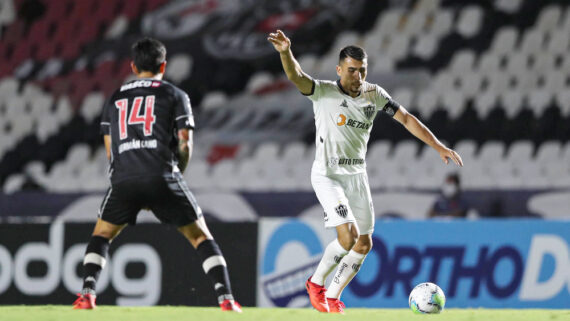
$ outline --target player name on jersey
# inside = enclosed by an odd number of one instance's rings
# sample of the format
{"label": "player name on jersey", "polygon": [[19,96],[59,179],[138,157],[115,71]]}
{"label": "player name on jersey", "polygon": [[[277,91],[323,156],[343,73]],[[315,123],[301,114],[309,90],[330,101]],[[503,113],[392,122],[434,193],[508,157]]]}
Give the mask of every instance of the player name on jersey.
{"label": "player name on jersey", "polygon": [[123,143],[119,145],[119,154],[123,153],[123,152],[135,149],[156,149],[157,147],[157,141],[158,140],[155,139],[151,140],[133,140]]}
{"label": "player name on jersey", "polygon": [[137,81],[131,82],[121,86],[120,90],[121,92],[126,90],[143,87],[158,87],[162,84],[158,81],[146,80],[139,80]]}

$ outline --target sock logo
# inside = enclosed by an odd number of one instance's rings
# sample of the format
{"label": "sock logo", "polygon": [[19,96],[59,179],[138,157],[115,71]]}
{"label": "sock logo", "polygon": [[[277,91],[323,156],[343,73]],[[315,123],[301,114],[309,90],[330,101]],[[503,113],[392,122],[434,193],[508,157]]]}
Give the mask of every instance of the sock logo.
{"label": "sock logo", "polygon": [[339,264],[342,259],[342,256],[340,256],[336,255],[334,258],[334,262],[337,264]]}
{"label": "sock logo", "polygon": [[343,272],[348,266],[346,263],[343,263],[339,268],[337,273],[336,274],[333,280],[335,283],[340,284],[340,278]]}
{"label": "sock logo", "polygon": [[356,274],[360,269],[361,265],[361,264],[354,264],[353,263],[352,268]]}
{"label": "sock logo", "polygon": [[341,217],[345,219],[348,213],[348,210],[346,206],[343,204],[341,204],[335,208],[336,213]]}

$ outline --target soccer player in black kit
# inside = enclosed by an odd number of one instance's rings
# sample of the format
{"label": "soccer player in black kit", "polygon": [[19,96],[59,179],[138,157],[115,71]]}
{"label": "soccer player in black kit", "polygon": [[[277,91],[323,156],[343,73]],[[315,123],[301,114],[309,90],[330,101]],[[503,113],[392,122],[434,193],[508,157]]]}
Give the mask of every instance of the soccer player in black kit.
{"label": "soccer player in black kit", "polygon": [[83,288],[74,304],[75,309],[95,309],[96,283],[101,271],[104,267],[110,243],[127,224],[135,224],[138,212],[143,208],[149,208],[161,222],[175,225],[197,251],[206,274],[211,280],[218,297],[219,304],[223,311],[241,312],[241,306],[233,299],[226,263],[219,247],[209,231],[199,206],[183,179],[182,173],[186,168],[192,152],[192,132],[194,124],[189,98],[182,90],[162,79],[166,64],[166,47],[160,42],[149,37],[135,43],[132,48],[133,61],[131,66],[138,79],[123,84],[104,105],[101,123],[105,146],[110,163],[109,173],[111,184],[102,202],[97,222],[87,247],[83,263],[84,269]]}

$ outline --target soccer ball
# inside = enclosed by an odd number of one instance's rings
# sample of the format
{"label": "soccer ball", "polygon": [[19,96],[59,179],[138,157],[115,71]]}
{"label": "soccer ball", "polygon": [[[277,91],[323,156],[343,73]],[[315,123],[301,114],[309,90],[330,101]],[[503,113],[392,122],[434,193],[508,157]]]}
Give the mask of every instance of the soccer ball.
{"label": "soccer ball", "polygon": [[433,283],[425,282],[417,285],[411,292],[409,296],[409,305],[413,312],[418,313],[435,314],[439,313],[444,310],[445,302],[446,301],[444,293],[440,287]]}

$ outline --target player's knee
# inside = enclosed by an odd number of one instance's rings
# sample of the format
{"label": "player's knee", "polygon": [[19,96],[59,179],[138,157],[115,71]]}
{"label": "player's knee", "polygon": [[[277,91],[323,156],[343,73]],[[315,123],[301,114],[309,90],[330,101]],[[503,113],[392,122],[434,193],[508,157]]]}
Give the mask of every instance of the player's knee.
{"label": "player's knee", "polygon": [[363,254],[367,254],[371,251],[372,247],[372,243],[367,243],[363,244],[360,244],[358,249],[360,250],[358,251],[356,251]]}
{"label": "player's knee", "polygon": [[363,254],[367,254],[371,251],[372,247],[372,241],[370,238],[366,239],[361,238],[355,245],[353,248],[353,250],[359,253]]}
{"label": "player's knee", "polygon": [[348,235],[339,235],[338,238],[339,242],[341,245],[345,250],[349,250],[353,248],[357,241],[357,237],[351,234],[346,234]]}
{"label": "player's knee", "polygon": [[105,230],[102,230],[95,232],[91,235],[94,237],[100,237],[110,240],[108,241],[112,241],[118,233],[113,232],[115,231]]}

